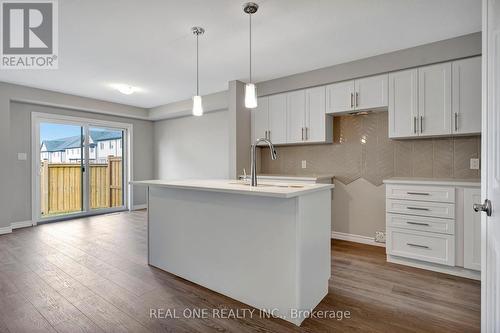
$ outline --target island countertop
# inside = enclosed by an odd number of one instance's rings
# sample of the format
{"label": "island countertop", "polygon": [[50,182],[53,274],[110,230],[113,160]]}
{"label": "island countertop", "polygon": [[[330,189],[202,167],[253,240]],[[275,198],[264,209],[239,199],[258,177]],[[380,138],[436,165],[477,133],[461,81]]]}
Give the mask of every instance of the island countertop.
{"label": "island countertop", "polygon": [[249,186],[248,182],[226,179],[220,179],[218,180],[177,180],[173,181],[165,180],[154,180],[132,181],[129,184],[136,185],[183,189],[229,193],[249,195],[274,197],[281,198],[292,198],[314,192],[319,191],[334,189],[334,184],[313,184],[275,183],[262,181],[255,187]]}

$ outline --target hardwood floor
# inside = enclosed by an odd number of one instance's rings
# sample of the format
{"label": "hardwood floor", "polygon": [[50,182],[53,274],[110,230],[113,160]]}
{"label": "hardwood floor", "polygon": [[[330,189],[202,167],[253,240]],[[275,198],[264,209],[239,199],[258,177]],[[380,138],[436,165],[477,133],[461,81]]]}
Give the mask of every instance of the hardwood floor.
{"label": "hardwood floor", "polygon": [[[480,320],[480,282],[402,266],[385,262],[385,249],[337,240],[332,242],[332,277],[327,297],[319,304],[316,310],[350,311],[350,319],[334,319],[308,318],[300,328],[282,320],[254,317],[225,319],[214,316],[212,311],[233,311],[252,308],[229,298],[147,265],[146,260],[146,212],[119,213],[42,225],[34,228],[19,229],[10,234],[0,236],[0,332],[257,332],[479,332]],[[209,309],[207,318],[191,319],[166,317],[161,319],[150,319],[150,309],[176,309],[176,315],[181,317],[185,309],[191,313],[198,309]]]}

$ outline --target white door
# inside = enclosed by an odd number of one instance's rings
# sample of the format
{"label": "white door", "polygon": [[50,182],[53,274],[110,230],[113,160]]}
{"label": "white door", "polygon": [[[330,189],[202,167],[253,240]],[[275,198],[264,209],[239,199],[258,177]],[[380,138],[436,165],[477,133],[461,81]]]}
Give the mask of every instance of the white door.
{"label": "white door", "polygon": [[464,261],[464,267],[470,269],[477,270],[481,270],[481,216],[479,212],[476,212],[471,208],[474,203],[481,202],[481,191],[477,188],[466,188],[464,191]]}
{"label": "white door", "polygon": [[389,131],[389,137],[394,138],[418,136],[418,77],[418,73],[417,69],[412,69],[395,72],[389,74],[389,99],[388,103]]}
{"label": "white door", "polygon": [[384,75],[379,75],[355,80],[355,110],[373,109],[380,108],[388,106],[388,74],[382,74]]}
{"label": "white door", "polygon": [[354,110],[354,81],[346,81],[332,84],[327,86],[328,96],[328,113],[342,113]]}
{"label": "white door", "polygon": [[305,140],[312,142],[324,142],[326,139],[325,122],[326,124],[326,89],[325,86],[308,89],[306,91],[306,121]]}
{"label": "white door", "polygon": [[500,126],[500,2],[496,0],[483,0],[483,49],[482,53],[483,57],[482,77],[483,87],[482,140],[482,155],[484,160],[481,173],[482,199],[489,199],[492,207],[491,217],[482,212],[482,257],[481,268],[482,282],[481,286],[482,294],[482,311],[481,326],[482,332],[500,332],[500,190],[500,138],[498,134]]}
{"label": "white door", "polygon": [[297,143],[305,141],[305,113],[306,105],[305,90],[301,90],[292,92],[286,94],[287,96],[287,143]]}
{"label": "white door", "polygon": [[481,57],[469,58],[452,62],[452,130],[454,134],[468,134],[481,132]]}
{"label": "white door", "polygon": [[451,134],[451,62],[418,68],[418,85],[419,83],[418,95],[419,123],[420,135],[426,136],[433,135],[446,135]]}
{"label": "white door", "polygon": [[268,118],[268,97],[261,97],[256,108],[251,111],[252,135],[252,144],[258,139],[263,138],[267,138],[267,132],[269,128],[268,123],[269,123]]}
{"label": "white door", "polygon": [[276,95],[269,96],[269,128],[268,137],[272,142],[274,144],[282,144],[286,143],[286,126],[287,128],[286,119],[286,94],[280,94]]}

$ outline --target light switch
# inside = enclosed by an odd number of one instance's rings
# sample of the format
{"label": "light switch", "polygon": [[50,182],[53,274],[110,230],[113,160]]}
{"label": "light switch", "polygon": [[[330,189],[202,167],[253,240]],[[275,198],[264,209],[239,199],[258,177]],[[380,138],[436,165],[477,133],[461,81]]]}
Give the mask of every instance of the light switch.
{"label": "light switch", "polygon": [[306,160],[302,160],[301,165],[302,169],[306,169],[307,165],[307,161]]}
{"label": "light switch", "polygon": [[470,169],[473,170],[478,170],[480,167],[480,159],[476,158],[471,158],[470,161]]}
{"label": "light switch", "polygon": [[23,161],[27,160],[27,154],[25,153],[17,153],[17,158],[19,161]]}

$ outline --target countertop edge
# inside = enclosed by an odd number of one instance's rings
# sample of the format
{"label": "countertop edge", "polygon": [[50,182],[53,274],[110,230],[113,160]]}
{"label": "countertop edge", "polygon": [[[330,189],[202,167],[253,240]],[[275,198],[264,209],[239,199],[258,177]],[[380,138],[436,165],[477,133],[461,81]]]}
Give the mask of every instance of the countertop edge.
{"label": "countertop edge", "polygon": [[448,186],[471,187],[481,187],[481,182],[476,180],[470,180],[459,179],[455,180],[451,179],[421,179],[417,178],[413,179],[409,178],[410,179],[398,178],[391,178],[383,180],[383,184],[400,184],[423,185],[437,185]]}
{"label": "countertop edge", "polygon": [[268,192],[262,191],[252,191],[239,189],[223,188],[214,188],[202,186],[175,184],[155,183],[147,181],[131,181],[130,183],[131,185],[142,186],[160,187],[176,189],[195,190],[200,191],[211,192],[228,193],[255,196],[271,197],[287,199],[297,197],[311,193],[318,192],[316,191],[330,190],[334,188],[334,184],[314,184],[314,187],[297,190],[295,192],[289,193]]}

